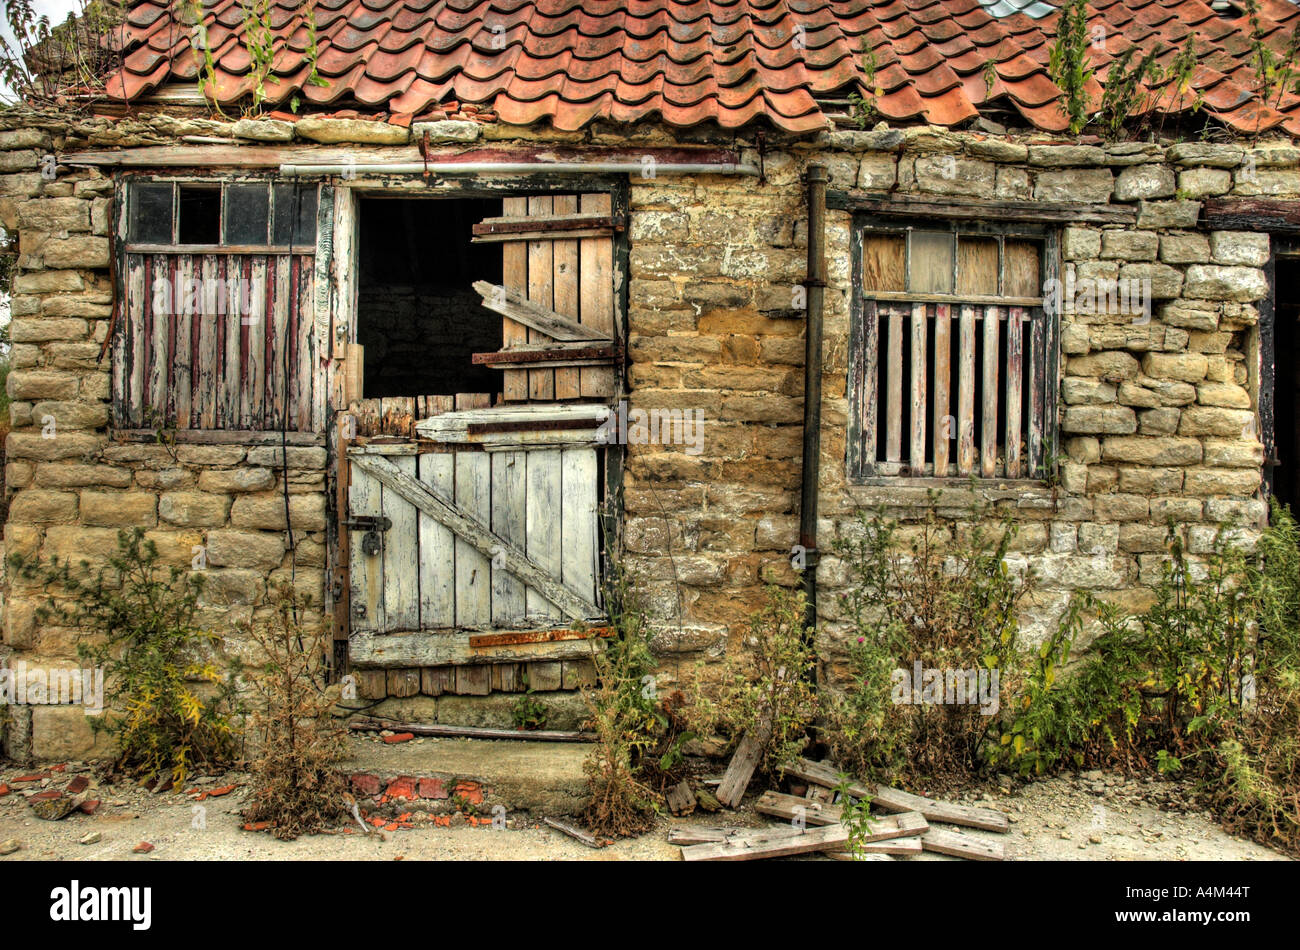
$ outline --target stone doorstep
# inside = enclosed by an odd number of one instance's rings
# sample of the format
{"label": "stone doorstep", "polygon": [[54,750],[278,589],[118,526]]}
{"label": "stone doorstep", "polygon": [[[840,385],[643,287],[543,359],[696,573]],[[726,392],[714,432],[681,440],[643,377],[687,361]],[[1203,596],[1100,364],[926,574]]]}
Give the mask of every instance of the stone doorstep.
{"label": "stone doorstep", "polygon": [[447,815],[455,812],[457,795],[473,806],[480,819],[491,819],[494,805],[504,806],[507,820],[524,811],[533,818],[575,815],[583,809],[589,796],[582,764],[591,746],[585,743],[551,743],[526,741],[426,738],[420,743],[391,744],[352,737],[348,740],[349,755],[338,767],[348,779],[363,814],[395,816],[404,812],[421,811]]}

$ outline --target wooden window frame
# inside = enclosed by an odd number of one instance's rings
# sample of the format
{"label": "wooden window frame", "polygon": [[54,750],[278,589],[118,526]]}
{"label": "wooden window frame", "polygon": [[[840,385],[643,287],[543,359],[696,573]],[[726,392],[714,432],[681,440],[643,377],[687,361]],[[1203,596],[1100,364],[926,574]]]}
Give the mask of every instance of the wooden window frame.
{"label": "wooden window frame", "polygon": [[[947,294],[867,291],[863,285],[864,237],[876,233],[904,235],[913,231],[946,231],[959,235],[999,238],[999,286],[1003,284],[1002,241],[1009,238],[1041,242],[1040,276],[1043,281],[1058,278],[1060,235],[1057,225],[1037,222],[996,223],[966,220],[938,220],[858,212],[853,215],[851,234],[851,290],[848,392],[850,405],[846,457],[847,478],[850,485],[948,487],[974,479],[981,485],[1042,486],[1053,481],[1058,433],[1059,351],[1060,316],[1045,307],[1042,296],[1025,298],[953,293]],[[883,463],[877,460],[875,447],[865,444],[875,431],[869,424],[866,388],[875,371],[869,364],[868,346],[877,303],[895,305],[951,306],[954,338],[958,321],[956,308],[965,305],[980,307],[1022,307],[1028,311],[1026,341],[1036,332],[1041,332],[1041,370],[1029,379],[1037,387],[1029,399],[1031,417],[1025,420],[1026,432],[1032,432],[1034,399],[1041,398],[1040,438],[1023,461],[1024,475],[981,475],[980,446],[976,445],[974,467],[969,474],[934,475],[927,464],[921,473],[914,473],[909,462]],[[956,267],[958,254],[954,254],[954,292],[957,285]],[[934,373],[926,371],[927,389]],[[1029,361],[1029,346],[1025,345],[1024,360]],[[996,443],[1004,448],[1005,436]]]}
{"label": "wooden window frame", "polygon": [[[125,190],[122,212],[125,218],[123,232],[125,236],[123,250],[127,253],[159,254],[166,253],[239,255],[244,254],[279,254],[286,253],[314,255],[319,241],[319,221],[310,241],[281,243],[271,242],[275,229],[275,189],[277,185],[300,184],[307,190],[315,189],[319,215],[321,182],[314,180],[291,180],[287,182],[268,175],[245,175],[230,177],[198,177],[147,174],[122,176],[121,183]],[[268,244],[231,244],[226,241],[226,203],[229,186],[264,185],[268,195]],[[163,244],[134,241],[131,229],[135,185],[142,184],[170,184],[172,188],[171,241]],[[186,244],[179,241],[180,219],[180,194],[183,187],[206,188],[219,192],[218,244]]]}

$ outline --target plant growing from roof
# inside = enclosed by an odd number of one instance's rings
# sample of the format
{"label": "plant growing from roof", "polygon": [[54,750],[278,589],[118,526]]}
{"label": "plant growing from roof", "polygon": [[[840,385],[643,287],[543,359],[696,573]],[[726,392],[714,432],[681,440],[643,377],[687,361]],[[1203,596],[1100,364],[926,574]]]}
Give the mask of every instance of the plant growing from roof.
{"label": "plant growing from roof", "polygon": [[[1134,46],[1127,47],[1110,65],[1107,74],[1099,118],[1105,138],[1113,142],[1122,135],[1126,121],[1138,114],[1149,114],[1149,101],[1146,93],[1157,83],[1160,70],[1156,61],[1163,49],[1158,43],[1153,50],[1139,58],[1130,69],[1130,64],[1139,50]],[[1142,98],[1141,108],[1135,108]]]}
{"label": "plant growing from roof", "polygon": [[1088,122],[1088,100],[1087,85],[1094,73],[1089,58],[1090,37],[1088,33],[1086,0],[1067,0],[1060,9],[1056,35],[1049,52],[1049,76],[1061,91],[1060,106],[1068,121],[1071,134],[1079,134]]}
{"label": "plant growing from roof", "polygon": [[875,53],[864,36],[862,43],[862,57],[861,62],[863,75],[862,88],[867,90],[865,95],[855,92],[848,96],[852,109],[852,117],[860,129],[865,129],[871,120],[877,115],[876,102],[880,91],[875,83],[877,67]]}
{"label": "plant growing from roof", "polygon": [[269,21],[271,0],[239,0],[243,16],[243,44],[249,56],[251,65],[250,74],[254,80],[251,111],[257,113],[267,97],[265,86],[267,82],[279,83],[279,79],[273,75],[272,68],[275,54],[274,45],[275,37]]}

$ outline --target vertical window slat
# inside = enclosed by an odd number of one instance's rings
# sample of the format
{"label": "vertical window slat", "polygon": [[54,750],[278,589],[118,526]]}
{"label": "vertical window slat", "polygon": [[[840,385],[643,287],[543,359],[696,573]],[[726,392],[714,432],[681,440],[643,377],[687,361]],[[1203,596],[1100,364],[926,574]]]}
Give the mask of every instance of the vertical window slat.
{"label": "vertical window slat", "polygon": [[886,417],[886,461],[898,463],[901,459],[902,431],[903,371],[902,349],[903,345],[903,310],[894,306],[889,312],[887,374],[888,391]]}
{"label": "vertical window slat", "polygon": [[877,459],[878,421],[879,317],[876,301],[872,300],[865,302],[863,324],[864,365],[860,387],[860,409],[862,422],[861,443],[864,447],[862,460],[865,465],[872,465]]}
{"label": "vertical window slat", "polygon": [[958,403],[958,475],[965,477],[973,472],[975,460],[974,433],[975,336],[975,318],[973,306],[963,305],[960,314],[960,337],[958,351],[959,364]]}
{"label": "vertical window slat", "polygon": [[1007,356],[1005,410],[1006,421],[1005,430],[1005,444],[1006,474],[1008,478],[1021,478],[1021,419],[1023,366],[1022,359],[1022,322],[1026,314],[1023,308],[1013,307],[1008,310],[1007,333]]}
{"label": "vertical window slat", "polygon": [[933,422],[933,472],[935,476],[942,477],[948,475],[949,446],[953,428],[950,412],[951,346],[951,326],[950,309],[948,305],[940,304],[935,307],[935,339]]}
{"label": "vertical window slat", "polygon": [[1043,464],[1044,419],[1045,355],[1046,335],[1045,320],[1039,319],[1031,322],[1029,337],[1029,376],[1027,384],[1030,388],[1030,410],[1028,444],[1028,454],[1029,476],[1041,477]]}
{"label": "vertical window slat", "polygon": [[987,479],[997,476],[997,459],[998,453],[997,424],[999,388],[998,371],[1000,316],[1000,307],[989,306],[984,309],[983,344],[983,409],[981,431],[981,475]]}
{"label": "vertical window slat", "polygon": [[913,305],[911,317],[911,363],[910,396],[911,402],[910,425],[910,456],[911,474],[923,475],[925,466],[927,378],[927,305],[918,303]]}

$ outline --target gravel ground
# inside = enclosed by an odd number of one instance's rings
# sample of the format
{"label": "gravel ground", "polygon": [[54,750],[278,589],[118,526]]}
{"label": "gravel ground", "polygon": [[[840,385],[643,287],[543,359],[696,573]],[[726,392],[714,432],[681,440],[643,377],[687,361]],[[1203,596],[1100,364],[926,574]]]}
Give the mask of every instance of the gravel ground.
{"label": "gravel ground", "polygon": [[[39,820],[18,790],[0,798],[0,843],[16,839],[21,848],[0,861],[128,859],[139,860],[481,860],[504,859],[581,860],[677,860],[681,851],[665,841],[669,827],[695,825],[769,825],[748,806],[737,813],[662,820],[652,832],[595,851],[523,816],[508,817],[508,828],[499,831],[456,818],[448,828],[417,821],[414,829],[363,834],[359,829],[284,842],[242,828],[242,775],[234,774],[194,780],[199,792],[237,785],[234,791],[198,802],[188,794],[152,794],[134,785],[92,783],[85,794],[102,802],[94,816],[76,812],[60,821]],[[1078,776],[1053,778],[1013,788],[1009,781],[958,798],[1006,812],[1012,823],[1009,835],[976,834],[1002,840],[1011,859],[1092,860],[1286,860],[1281,854],[1225,833],[1207,813],[1179,810],[1186,797],[1174,783],[1130,781],[1096,772]],[[154,846],[148,854],[132,853],[141,841]],[[928,854],[910,860],[946,860]]]}

